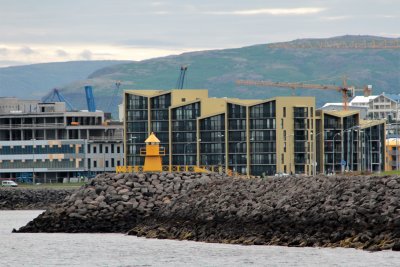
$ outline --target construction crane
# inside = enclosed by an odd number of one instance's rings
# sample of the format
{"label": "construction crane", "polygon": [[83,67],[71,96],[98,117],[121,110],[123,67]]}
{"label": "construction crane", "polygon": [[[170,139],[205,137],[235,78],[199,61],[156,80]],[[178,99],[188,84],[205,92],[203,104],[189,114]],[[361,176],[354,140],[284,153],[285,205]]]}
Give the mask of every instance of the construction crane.
{"label": "construction crane", "polygon": [[177,82],[176,87],[176,89],[183,89],[185,77],[186,72],[188,68],[188,67],[186,64],[185,66],[181,66],[180,71],[180,75]]}
{"label": "construction crane", "polygon": [[88,110],[90,112],[94,112],[96,111],[96,107],[93,93],[92,88],[92,86],[88,86],[90,85],[86,86],[85,87],[86,98]]}
{"label": "construction crane", "polygon": [[110,111],[117,105],[118,95],[121,84],[121,81],[116,81],[115,86],[115,88],[113,94],[109,103],[107,111],[109,112]]}
{"label": "construction crane", "polygon": [[63,95],[57,88],[54,88],[50,94],[46,97],[42,98],[42,102],[44,103],[59,102],[64,102],[67,106],[68,110],[71,111],[76,110],[73,106]]}
{"label": "construction crane", "polygon": [[312,84],[300,83],[278,82],[266,81],[244,80],[237,80],[235,83],[239,85],[258,86],[281,87],[286,88],[292,88],[292,96],[296,88],[307,89],[313,89],[332,90],[339,91],[342,95],[343,106],[343,110],[348,110],[348,101],[349,97],[353,97],[356,91],[363,91],[365,96],[370,96],[372,91],[372,86],[366,86],[362,89],[355,88],[354,86],[348,86],[345,78],[343,78],[343,86],[331,85]]}

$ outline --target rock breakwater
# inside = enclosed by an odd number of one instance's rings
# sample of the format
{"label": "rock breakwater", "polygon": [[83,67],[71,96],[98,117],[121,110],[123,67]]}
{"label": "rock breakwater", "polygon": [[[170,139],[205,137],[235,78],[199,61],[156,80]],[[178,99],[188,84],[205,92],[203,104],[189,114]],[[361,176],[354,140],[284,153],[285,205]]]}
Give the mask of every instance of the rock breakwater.
{"label": "rock breakwater", "polygon": [[63,202],[65,198],[77,189],[45,189],[9,188],[0,188],[0,210],[30,209],[46,209],[53,205],[58,204]]}
{"label": "rock breakwater", "polygon": [[111,174],[99,175],[88,184],[84,186],[73,194],[66,198],[64,202],[46,211],[27,225],[19,230],[19,232],[125,232],[136,226],[138,222],[150,216],[162,206],[171,202],[181,194],[185,194],[194,187],[207,184],[213,180],[223,178],[218,174],[178,173],[177,174],[159,173],[141,173],[137,174]]}
{"label": "rock breakwater", "polygon": [[233,179],[214,174],[205,175],[189,173],[177,174],[123,174],[99,176],[88,185],[67,198],[65,202],[49,210],[18,231],[25,232],[125,232],[129,230],[129,234],[155,238],[165,238],[236,244],[303,246],[348,247],[375,250],[387,249],[400,250],[400,177],[379,177],[365,176],[343,177],[297,177],[266,179]]}

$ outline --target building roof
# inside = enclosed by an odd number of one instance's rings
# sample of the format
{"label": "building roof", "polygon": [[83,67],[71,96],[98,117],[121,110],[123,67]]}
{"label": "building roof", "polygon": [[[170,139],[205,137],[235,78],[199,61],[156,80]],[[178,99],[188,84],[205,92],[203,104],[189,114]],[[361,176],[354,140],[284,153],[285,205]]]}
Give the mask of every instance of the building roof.
{"label": "building roof", "polygon": [[366,96],[368,97],[362,96],[356,96],[350,101],[350,105],[354,103],[369,103],[369,102],[379,96],[377,95],[372,95],[370,96]]}
{"label": "building roof", "polygon": [[388,94],[382,93],[382,95],[388,98],[389,98],[394,101],[399,102],[400,100],[400,95],[392,94]]}
{"label": "building roof", "polygon": [[152,132],[149,137],[145,140],[145,143],[160,143],[160,140],[156,137],[154,133]]}
{"label": "building roof", "polygon": [[360,120],[359,122],[360,126],[362,129],[367,128],[381,124],[385,124],[385,120]]}
{"label": "building roof", "polygon": [[325,103],[323,107],[322,105],[322,108],[330,106],[343,106],[343,103]]}
{"label": "building roof", "polygon": [[357,114],[361,111],[357,110],[323,110],[323,113],[334,116],[339,117],[345,117],[350,116],[356,114]]}

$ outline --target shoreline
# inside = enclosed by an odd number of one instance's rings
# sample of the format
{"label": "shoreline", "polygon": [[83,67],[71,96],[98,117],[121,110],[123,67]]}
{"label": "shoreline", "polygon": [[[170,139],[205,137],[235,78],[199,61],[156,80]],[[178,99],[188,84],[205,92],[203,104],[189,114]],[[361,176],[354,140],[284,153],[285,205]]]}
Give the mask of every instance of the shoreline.
{"label": "shoreline", "polygon": [[314,177],[263,179],[236,179],[215,174],[176,173],[174,174],[141,173],[137,174],[107,174],[96,177],[92,182],[65,198],[64,202],[53,207],[16,232],[117,232],[152,238],[202,241],[206,242],[249,245],[270,245],[312,247],[345,247],[362,249],[371,251],[386,250],[400,250],[400,176]]}
{"label": "shoreline", "polygon": [[78,189],[45,188],[23,188],[25,187],[10,188],[0,187],[0,210],[46,210],[50,208],[54,205],[62,203],[64,199]]}

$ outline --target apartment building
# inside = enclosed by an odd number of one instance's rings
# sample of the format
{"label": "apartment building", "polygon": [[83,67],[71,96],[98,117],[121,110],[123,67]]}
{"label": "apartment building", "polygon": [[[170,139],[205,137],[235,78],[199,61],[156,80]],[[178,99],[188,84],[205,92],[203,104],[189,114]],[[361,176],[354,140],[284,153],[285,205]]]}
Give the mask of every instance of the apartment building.
{"label": "apartment building", "polygon": [[67,177],[82,176],[91,176],[97,173],[107,171],[115,171],[115,167],[124,164],[123,157],[123,125],[106,122],[102,111],[90,112],[68,112],[65,108],[65,103],[61,102],[49,103],[37,103],[30,109],[5,109],[0,112],[0,173],[2,178],[15,178],[23,180],[30,180],[34,178],[36,182],[55,182]]}
{"label": "apartment building", "polygon": [[385,120],[364,120],[360,118],[360,112],[356,110],[342,111],[317,110],[316,154],[317,156],[316,172],[325,173],[332,173],[348,171],[362,171],[377,172],[385,170],[385,159],[384,155],[385,149]]}
{"label": "apartment building", "polygon": [[154,132],[161,142],[161,146],[166,148],[166,154],[163,158],[163,164],[169,166],[197,165],[207,167],[216,166],[223,171],[230,170],[249,175],[272,175],[279,172],[311,174],[313,153],[310,138],[315,129],[315,99],[311,97],[280,97],[264,100],[246,100],[226,98],[208,98],[208,90],[172,90],[168,91],[146,90],[130,90],[125,92],[124,99],[125,115],[125,162],[131,166],[143,166],[143,157],[139,156],[140,149],[144,146],[144,141],[150,133]]}
{"label": "apartment building", "polygon": [[221,171],[231,171],[249,175],[273,175],[280,172],[301,174],[326,173],[352,171],[383,171],[385,167],[384,149],[385,145],[385,120],[364,120],[359,110],[340,111],[334,110],[315,110],[315,99],[311,97],[278,97],[261,100],[248,100],[229,98],[209,98],[207,90],[172,90],[168,91],[146,90],[125,91],[124,99],[125,133],[125,162],[131,166],[143,166],[143,159],[140,155],[140,150],[144,145],[144,141],[152,131],[159,139],[166,152],[163,162],[167,170],[178,170],[183,166],[199,166]]}
{"label": "apartment building", "polygon": [[397,121],[400,119],[399,110],[400,95],[393,94],[389,94],[381,93],[383,94],[372,96],[366,97],[358,96],[353,99],[350,103],[351,106],[364,107],[368,107],[367,118],[370,119],[384,119],[390,122],[393,121]]}

